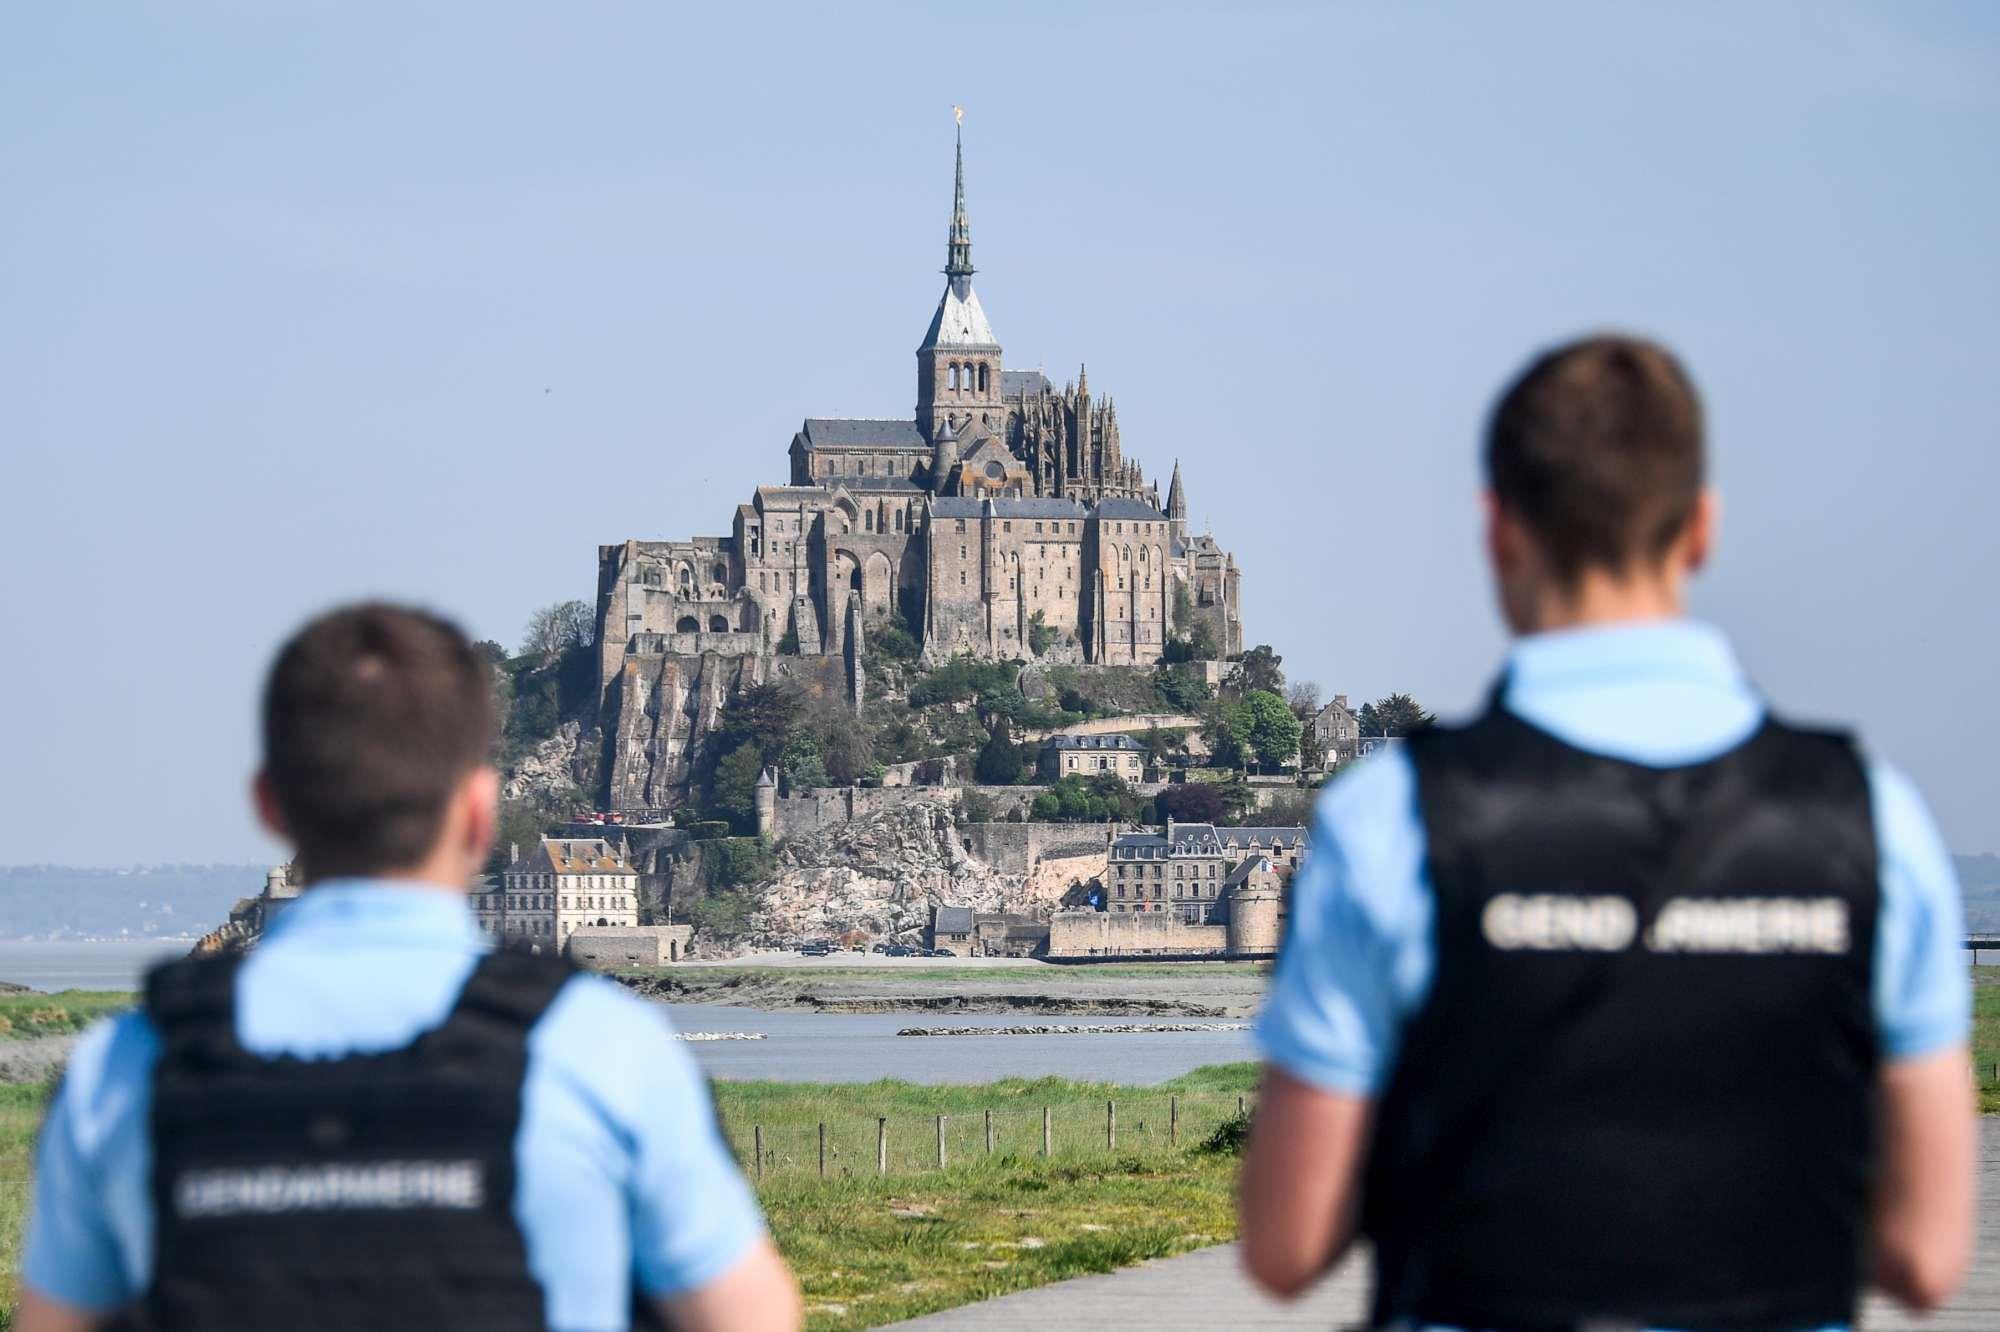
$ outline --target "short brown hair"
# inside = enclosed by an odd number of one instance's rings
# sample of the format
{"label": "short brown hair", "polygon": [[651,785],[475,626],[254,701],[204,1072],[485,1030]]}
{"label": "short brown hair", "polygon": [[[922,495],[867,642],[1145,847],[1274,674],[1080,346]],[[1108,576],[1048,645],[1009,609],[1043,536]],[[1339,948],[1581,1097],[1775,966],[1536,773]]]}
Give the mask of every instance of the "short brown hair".
{"label": "short brown hair", "polygon": [[1655,343],[1628,336],[1598,335],[1543,353],[1510,385],[1492,412],[1485,446],[1486,479],[1499,503],[1524,521],[1542,543],[1559,577],[1572,585],[1590,567],[1620,571],[1663,554],[1689,522],[1704,484],[1706,471],[1702,411],[1696,389],[1674,355]]}
{"label": "short brown hair", "polygon": [[261,703],[265,774],[294,839],[308,879],[364,875],[420,863],[436,841],[446,802],[463,777],[488,759],[493,705],[487,669],[457,626],[425,612],[384,604],[364,604],[336,609],[309,622],[284,645],[271,668]]}

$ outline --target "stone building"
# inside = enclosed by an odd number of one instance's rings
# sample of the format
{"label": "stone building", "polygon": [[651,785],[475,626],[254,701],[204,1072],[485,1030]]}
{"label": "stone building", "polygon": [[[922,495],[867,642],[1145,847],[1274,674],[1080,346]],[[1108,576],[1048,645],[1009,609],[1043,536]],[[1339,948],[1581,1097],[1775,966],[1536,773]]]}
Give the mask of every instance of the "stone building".
{"label": "stone building", "polygon": [[1130,782],[1143,781],[1147,757],[1146,747],[1128,734],[1061,734],[1048,738],[1039,754],[1039,771],[1052,782],[1068,776],[1092,776],[1110,772]]}
{"label": "stone building", "polygon": [[[901,418],[807,418],[791,438],[787,481],[760,487],[735,511],[728,534],[670,541],[632,540],[598,549],[597,634],[601,710],[616,725],[610,785],[613,804],[656,804],[651,768],[677,741],[626,725],[633,717],[695,716],[730,687],[779,675],[813,674],[819,688],[841,671],[858,706],[860,640],[870,626],[903,625],[932,662],[953,654],[1129,664],[1159,660],[1170,637],[1206,618],[1224,654],[1242,651],[1240,570],[1211,536],[1190,533],[1188,492],[1176,462],[1165,501],[1123,444],[1115,405],[1093,393],[1085,371],[1060,387],[1039,370],[1007,370],[998,337],[976,294],[960,145],[943,293],[918,349],[915,411]],[[817,661],[829,668],[697,666],[744,659]]]}
{"label": "stone building", "polygon": [[1337,767],[1353,761],[1356,757],[1361,728],[1357,713],[1349,707],[1347,694],[1338,694],[1312,717],[1310,726],[1313,743],[1322,757],[1322,766]]}
{"label": "stone building", "polygon": [[1226,898],[1232,873],[1243,864],[1264,859],[1286,876],[1298,865],[1308,841],[1303,827],[1261,827],[1231,828],[1202,823],[1168,823],[1163,832],[1128,833],[1112,840],[1107,860],[1106,910],[1114,914],[1170,913],[1186,924],[1220,923],[1227,918]]}
{"label": "stone building", "polygon": [[605,839],[543,837],[531,853],[522,857],[517,851],[496,885],[468,894],[482,930],[493,936],[510,936],[562,950],[575,930],[587,927],[630,928],[639,926],[639,875],[623,842],[617,848]]}

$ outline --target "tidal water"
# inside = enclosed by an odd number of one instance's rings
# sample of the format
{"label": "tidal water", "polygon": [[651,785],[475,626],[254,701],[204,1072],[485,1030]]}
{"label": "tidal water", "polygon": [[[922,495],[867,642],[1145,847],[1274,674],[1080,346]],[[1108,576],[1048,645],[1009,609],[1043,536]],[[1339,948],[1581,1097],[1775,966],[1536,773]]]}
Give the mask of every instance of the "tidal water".
{"label": "tidal water", "polygon": [[[1203,1065],[1254,1058],[1248,1031],[995,1036],[897,1037],[895,1031],[910,1026],[1000,1027],[1040,1021],[1027,1015],[827,1014],[805,1011],[770,1012],[716,1005],[668,1005],[666,1010],[677,1031],[763,1032],[763,1041],[689,1042],[685,1046],[711,1078],[857,1082],[891,1077],[918,1083],[980,1082],[1007,1076],[1057,1076],[1132,1084],[1158,1084]],[[183,941],[47,942],[0,941],[0,979],[51,992],[63,989],[137,990],[152,963],[185,954],[190,944]],[[1096,1023],[1140,1026],[1185,1023],[1186,1018],[1132,1019],[1065,1016],[1046,1020],[1079,1027]]]}
{"label": "tidal water", "polygon": [[157,962],[187,955],[192,939],[85,942],[0,940],[0,979],[48,992],[69,989],[137,991],[148,968]]}
{"label": "tidal water", "polygon": [[[973,1083],[1009,1076],[1054,1076],[1132,1084],[1151,1084],[1169,1080],[1203,1065],[1255,1058],[1249,1031],[987,1036],[897,1037],[896,1030],[914,1026],[1001,1027],[1039,1021],[1025,1015],[830,1014],[678,1004],[666,1008],[675,1027],[682,1032],[763,1032],[762,1041],[690,1042],[687,1047],[711,1078],[846,1082],[893,1078],[920,1083]],[[1065,1017],[1048,1020],[1066,1025],[1173,1025],[1187,1020]]]}

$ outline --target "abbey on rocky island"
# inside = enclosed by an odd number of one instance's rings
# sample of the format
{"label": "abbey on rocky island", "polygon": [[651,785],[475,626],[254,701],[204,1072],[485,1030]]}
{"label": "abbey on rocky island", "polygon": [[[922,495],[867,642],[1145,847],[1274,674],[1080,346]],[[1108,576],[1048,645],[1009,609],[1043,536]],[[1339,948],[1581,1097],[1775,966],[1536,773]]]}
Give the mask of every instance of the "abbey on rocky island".
{"label": "abbey on rocky island", "polygon": [[1188,532],[1188,501],[1176,466],[1165,502],[1121,444],[1115,406],[1092,395],[1085,375],[1059,388],[1038,371],[1004,370],[1001,347],[975,290],[960,145],[943,294],[917,353],[917,401],[913,418],[808,418],[791,441],[789,483],[762,487],[736,511],[731,535],[679,541],[635,541],[599,548],[599,636],[607,678],[631,655],[708,652],[840,654],[850,621],[906,623],[932,659],[962,652],[991,657],[1029,657],[1029,623],[1038,612],[1054,635],[1051,652],[1091,662],[1147,663],[1158,659],[1180,616],[1210,616],[1223,651],[1240,651],[1239,571],[1213,538]]}
{"label": "abbey on rocky island", "polygon": [[1001,346],[975,292],[961,140],[957,152],[944,291],[918,350],[916,407],[911,418],[808,418],[791,440],[789,482],[764,486],[736,510],[730,535],[600,546],[597,603],[600,714],[614,725],[612,800],[641,806],[681,769],[671,713],[696,714],[742,684],[785,676],[860,693],[859,654],[869,629],[900,623],[932,663],[953,656],[1145,665],[1160,660],[1169,638],[1206,619],[1220,653],[1241,652],[1240,572],[1213,537],[1189,531],[1187,497],[1176,462],[1166,500],[1122,448],[1115,406],[1092,395],[1085,373],[1059,388],[1041,372],[1004,369]]}

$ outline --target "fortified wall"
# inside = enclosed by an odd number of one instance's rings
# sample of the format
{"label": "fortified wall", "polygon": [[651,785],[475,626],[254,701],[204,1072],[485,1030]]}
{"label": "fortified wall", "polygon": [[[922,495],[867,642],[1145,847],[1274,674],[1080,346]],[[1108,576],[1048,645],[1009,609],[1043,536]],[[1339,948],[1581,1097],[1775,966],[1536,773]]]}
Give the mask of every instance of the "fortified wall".
{"label": "fortified wall", "polygon": [[572,932],[567,941],[567,953],[574,962],[597,970],[661,966],[680,961],[686,954],[693,930],[689,925],[613,927],[580,927]]}

